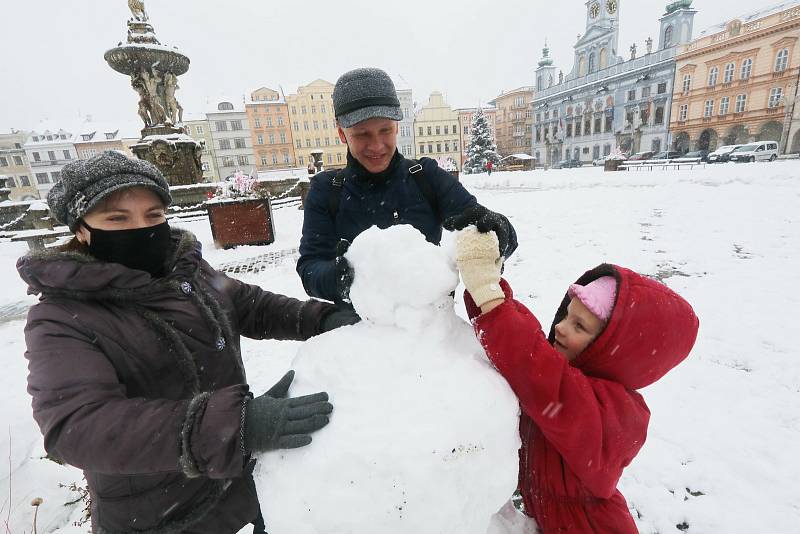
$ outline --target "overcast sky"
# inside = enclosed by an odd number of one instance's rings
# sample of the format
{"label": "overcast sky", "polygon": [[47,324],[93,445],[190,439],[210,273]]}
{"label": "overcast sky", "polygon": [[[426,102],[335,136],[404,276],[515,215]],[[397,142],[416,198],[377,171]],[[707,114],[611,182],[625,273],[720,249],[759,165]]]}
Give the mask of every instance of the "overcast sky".
{"label": "overcast sky", "polygon": [[[403,0],[398,2],[345,0],[145,0],[146,8],[161,44],[176,46],[192,60],[189,72],[180,78],[178,97],[187,113],[201,113],[212,109],[221,94],[240,97],[263,85],[288,92],[319,77],[334,83],[342,72],[360,66],[376,66],[403,77],[414,91],[414,101],[424,103],[431,91],[442,91],[452,107],[470,107],[494,98],[502,91],[533,83],[534,71],[546,37],[557,66],[567,72],[572,68],[572,51],[578,34],[585,31],[585,0]],[[126,77],[111,70],[103,60],[103,53],[126,39],[127,0],[4,0],[0,28],[0,131],[35,128],[41,120],[57,121],[69,127],[89,113],[95,121],[137,125],[136,96]],[[626,56],[633,41],[643,51],[646,37],[658,40],[659,20],[669,0],[620,0],[620,55]],[[779,3],[774,0],[695,0],[695,35],[711,25]]]}

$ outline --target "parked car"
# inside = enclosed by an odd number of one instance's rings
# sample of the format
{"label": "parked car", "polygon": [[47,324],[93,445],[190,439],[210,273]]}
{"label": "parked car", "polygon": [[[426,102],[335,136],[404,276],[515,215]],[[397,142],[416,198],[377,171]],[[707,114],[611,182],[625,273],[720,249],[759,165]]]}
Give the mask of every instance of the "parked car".
{"label": "parked car", "polygon": [[707,159],[708,163],[718,163],[729,162],[731,153],[742,145],[726,145],[718,148],[714,151],[709,154]]}
{"label": "parked car", "polygon": [[633,155],[628,159],[631,161],[642,161],[652,159],[652,158],[655,153],[652,151],[647,151],[643,152],[640,152]]}
{"label": "parked car", "polygon": [[582,167],[583,164],[582,161],[574,159],[566,159],[568,160],[563,160],[553,165],[553,168],[557,169]]}
{"label": "parked car", "polygon": [[773,141],[762,141],[741,146],[735,150],[730,155],[730,161],[738,162],[774,161],[778,158],[778,143]]}
{"label": "parked car", "polygon": [[677,151],[663,151],[655,154],[648,159],[663,160],[667,160],[676,159],[682,157],[681,153]]}
{"label": "parked car", "polygon": [[702,162],[708,162],[709,151],[705,150],[694,151],[688,152],[677,159],[687,159],[698,160]]}
{"label": "parked car", "polygon": [[595,158],[592,162],[592,165],[595,166],[604,166],[605,164],[606,159],[605,157],[601,157],[596,159]]}

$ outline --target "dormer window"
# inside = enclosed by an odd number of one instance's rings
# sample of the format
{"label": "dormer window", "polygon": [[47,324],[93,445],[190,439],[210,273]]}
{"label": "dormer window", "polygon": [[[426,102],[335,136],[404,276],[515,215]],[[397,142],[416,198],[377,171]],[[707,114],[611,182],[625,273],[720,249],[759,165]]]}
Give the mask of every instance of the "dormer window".
{"label": "dormer window", "polygon": [[83,141],[90,141],[92,138],[92,134],[82,134],[81,136]]}
{"label": "dormer window", "polygon": [[221,111],[233,111],[234,107],[232,103],[228,102],[222,102],[218,104],[218,110]]}
{"label": "dormer window", "polygon": [[116,133],[118,132],[109,132],[105,133],[105,138],[108,140],[112,140],[116,137]]}

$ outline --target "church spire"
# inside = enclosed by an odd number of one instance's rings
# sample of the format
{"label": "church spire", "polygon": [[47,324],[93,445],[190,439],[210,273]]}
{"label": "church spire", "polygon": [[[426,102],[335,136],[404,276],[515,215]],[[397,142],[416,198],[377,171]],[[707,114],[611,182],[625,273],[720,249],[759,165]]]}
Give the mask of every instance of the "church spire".
{"label": "church spire", "polygon": [[542,59],[538,62],[539,67],[552,66],[554,61],[549,56],[550,49],[547,44],[547,40],[545,39],[544,47],[542,50]]}

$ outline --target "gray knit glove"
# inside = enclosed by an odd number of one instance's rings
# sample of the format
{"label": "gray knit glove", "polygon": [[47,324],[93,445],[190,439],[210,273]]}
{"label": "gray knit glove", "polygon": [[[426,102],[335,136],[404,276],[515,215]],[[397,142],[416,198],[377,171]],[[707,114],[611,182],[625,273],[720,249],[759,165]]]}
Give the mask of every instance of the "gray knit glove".
{"label": "gray knit glove", "polygon": [[293,398],[288,396],[288,389],[294,377],[294,371],[289,371],[284,377],[264,394],[247,402],[244,423],[244,447],[249,451],[261,451],[297,448],[310,444],[312,440],[310,433],[320,429],[328,424],[333,407],[328,401],[328,394],[324,392]]}

